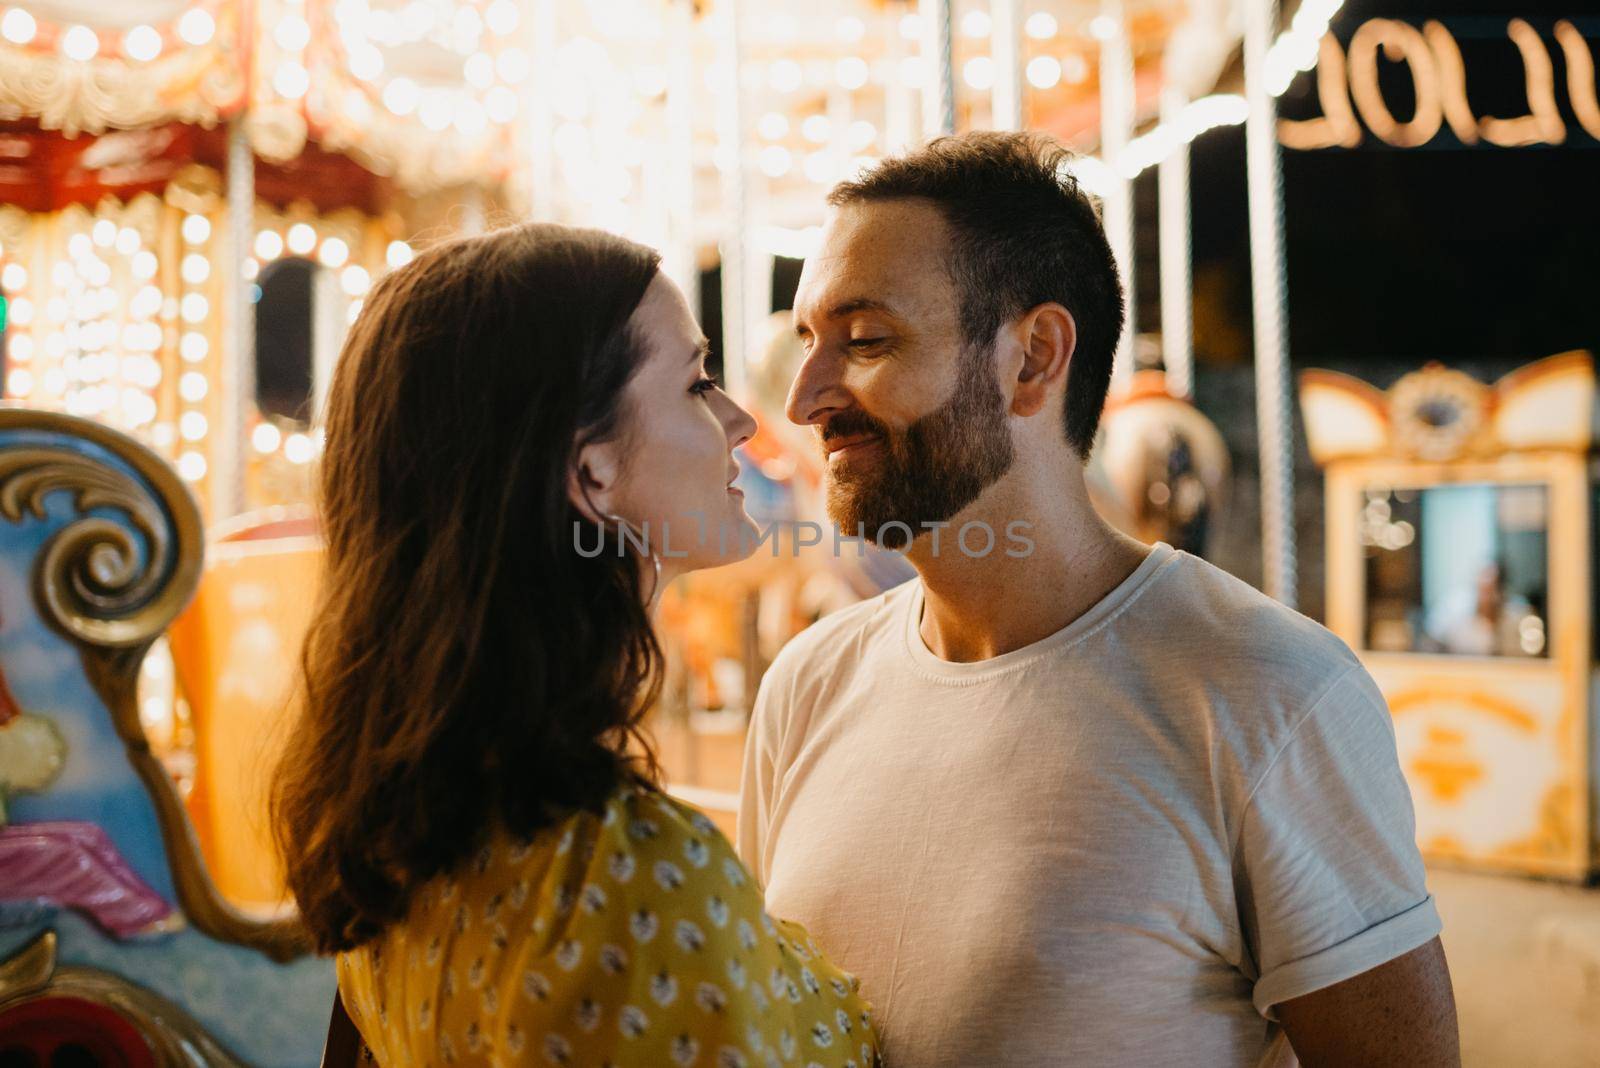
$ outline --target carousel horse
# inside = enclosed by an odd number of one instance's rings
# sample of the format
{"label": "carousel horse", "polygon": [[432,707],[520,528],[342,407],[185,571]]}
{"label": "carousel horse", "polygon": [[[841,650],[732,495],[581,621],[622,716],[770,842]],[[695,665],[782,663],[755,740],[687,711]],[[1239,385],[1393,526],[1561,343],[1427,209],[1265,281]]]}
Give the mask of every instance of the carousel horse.
{"label": "carousel horse", "polygon": [[138,711],[136,685],[144,655],[192,596],[201,569],[202,531],[196,503],[166,463],[134,440],[89,420],[17,408],[0,408],[0,1064],[307,1066],[317,1064],[335,983],[331,963],[307,957],[308,941],[294,913],[250,914],[229,903],[210,878],[177,784],[152,750]]}

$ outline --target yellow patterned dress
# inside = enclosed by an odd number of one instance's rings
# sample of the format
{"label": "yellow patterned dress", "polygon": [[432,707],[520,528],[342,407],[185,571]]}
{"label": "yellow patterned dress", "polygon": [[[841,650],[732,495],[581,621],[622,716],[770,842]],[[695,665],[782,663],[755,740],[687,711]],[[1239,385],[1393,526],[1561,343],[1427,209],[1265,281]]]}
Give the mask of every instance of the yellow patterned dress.
{"label": "yellow patterned dress", "polygon": [[799,926],[772,921],[764,912],[761,894],[723,836],[704,815],[649,788],[620,787],[599,815],[580,813],[526,842],[498,839],[479,853],[463,872],[419,891],[408,920],[336,961],[344,1004],[380,1065],[390,1068],[443,1064],[743,1068],[868,1068],[879,1063],[872,1020],[853,977],[829,965]]}

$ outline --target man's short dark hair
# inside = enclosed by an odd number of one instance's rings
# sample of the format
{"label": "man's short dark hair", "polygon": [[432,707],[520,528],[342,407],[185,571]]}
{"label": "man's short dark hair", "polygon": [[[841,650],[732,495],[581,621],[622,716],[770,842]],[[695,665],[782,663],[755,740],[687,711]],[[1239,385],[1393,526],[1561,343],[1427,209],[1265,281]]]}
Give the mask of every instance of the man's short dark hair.
{"label": "man's short dark hair", "polygon": [[1021,133],[973,132],[938,139],[905,155],[884,160],[856,180],[837,184],[827,199],[834,205],[920,197],[935,203],[952,229],[952,249],[948,267],[959,297],[961,329],[967,344],[988,346],[1004,321],[1042,303],[1057,302],[1072,312],[1077,328],[1077,342],[1069,372],[1064,415],[1066,438],[1081,457],[1089,457],[1108,389],[1112,362],[1124,322],[1124,301],[1115,262],[1093,202],[1061,167],[1071,153],[1046,137]]}

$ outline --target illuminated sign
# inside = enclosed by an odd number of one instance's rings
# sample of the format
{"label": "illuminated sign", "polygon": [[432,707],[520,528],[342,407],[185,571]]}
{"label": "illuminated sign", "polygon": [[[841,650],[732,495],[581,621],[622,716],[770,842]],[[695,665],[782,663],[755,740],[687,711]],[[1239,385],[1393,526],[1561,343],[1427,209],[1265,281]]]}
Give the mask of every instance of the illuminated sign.
{"label": "illuminated sign", "polygon": [[[1489,144],[1505,147],[1565,143],[1568,127],[1558,108],[1553,63],[1545,42],[1526,20],[1510,19],[1506,34],[1519,51],[1524,69],[1528,113],[1514,117],[1477,116],[1470,109],[1466,88],[1466,69],[1456,40],[1441,23],[1430,19],[1421,29],[1390,19],[1371,19],[1360,26],[1350,40],[1348,56],[1330,32],[1321,40],[1317,74],[1318,95],[1323,115],[1311,120],[1281,120],[1278,137],[1286,147],[1301,149],[1357,146],[1362,142],[1362,123],[1378,139],[1397,148],[1427,145],[1446,123],[1462,145]],[[1566,91],[1575,119],[1588,135],[1600,141],[1600,110],[1593,54],[1588,43],[1569,20],[1555,23],[1554,36],[1565,57]],[[1407,122],[1396,118],[1380,90],[1378,72],[1380,51],[1387,60],[1408,65],[1415,89],[1415,111]]]}

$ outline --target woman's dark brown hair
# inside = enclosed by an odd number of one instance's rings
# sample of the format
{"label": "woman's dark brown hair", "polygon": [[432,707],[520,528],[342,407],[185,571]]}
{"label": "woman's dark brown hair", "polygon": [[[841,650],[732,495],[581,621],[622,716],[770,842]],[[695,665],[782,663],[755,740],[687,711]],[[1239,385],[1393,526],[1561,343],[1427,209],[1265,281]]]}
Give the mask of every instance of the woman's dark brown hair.
{"label": "woman's dark brown hair", "polygon": [[568,465],[582,443],[622,436],[627,420],[624,389],[642,359],[644,342],[628,324],[660,262],[652,250],[600,232],[533,223],[439,245],[376,284],[344,347],[329,395],[319,493],[326,565],[303,657],[303,715],[290,737],[272,789],[273,822],[291,890],[320,951],[333,953],[359,945],[405,917],[416,888],[463,863],[495,827],[526,837],[575,808],[596,809],[625,776],[654,774],[627,755],[643,712],[659,692],[661,655],[648,620],[636,558],[607,551],[588,559],[573,551],[574,521],[584,521],[567,496]]}

